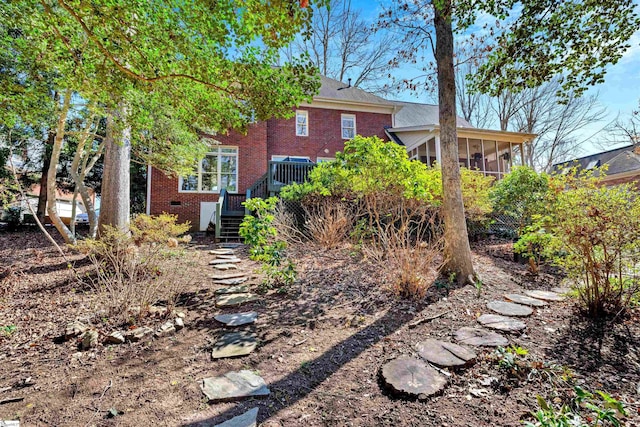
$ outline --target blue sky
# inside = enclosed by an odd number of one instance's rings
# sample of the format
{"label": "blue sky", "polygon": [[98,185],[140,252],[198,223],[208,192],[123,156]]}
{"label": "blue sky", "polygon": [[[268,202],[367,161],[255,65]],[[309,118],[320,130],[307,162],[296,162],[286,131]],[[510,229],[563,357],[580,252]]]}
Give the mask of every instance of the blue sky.
{"label": "blue sky", "polygon": [[[606,115],[603,120],[586,127],[577,136],[587,141],[582,148],[582,156],[602,150],[596,144],[604,142],[607,136],[602,129],[619,115],[623,118],[637,108],[640,100],[640,28],[630,40],[632,46],[617,64],[609,66],[605,78],[605,82],[588,90],[587,94],[597,94],[599,102],[606,110]],[[372,7],[372,0],[352,0],[352,5],[356,8],[361,9],[365,18],[375,22],[380,10],[380,2],[376,3],[376,7]],[[419,102],[433,102],[433,98],[426,94],[417,95],[407,92],[403,92],[394,97],[401,100]],[[414,71],[408,66],[404,66],[396,73],[410,77]],[[640,6],[636,0],[636,11],[640,13]]]}

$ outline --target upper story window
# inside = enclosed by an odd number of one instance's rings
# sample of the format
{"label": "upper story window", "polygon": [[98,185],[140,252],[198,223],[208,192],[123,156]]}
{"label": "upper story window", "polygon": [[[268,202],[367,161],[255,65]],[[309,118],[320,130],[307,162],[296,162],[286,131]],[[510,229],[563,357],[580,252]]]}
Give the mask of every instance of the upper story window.
{"label": "upper story window", "polygon": [[350,139],[354,137],[356,133],[356,116],[352,114],[341,114],[341,129],[342,139]]}
{"label": "upper story window", "polygon": [[308,111],[302,110],[296,110],[296,136],[309,136],[308,119]]}
{"label": "upper story window", "polygon": [[219,146],[213,148],[197,165],[194,170],[194,174],[185,177],[181,177],[179,181],[179,192],[210,193],[219,193],[224,187],[230,192],[237,192],[238,172],[238,147]]}

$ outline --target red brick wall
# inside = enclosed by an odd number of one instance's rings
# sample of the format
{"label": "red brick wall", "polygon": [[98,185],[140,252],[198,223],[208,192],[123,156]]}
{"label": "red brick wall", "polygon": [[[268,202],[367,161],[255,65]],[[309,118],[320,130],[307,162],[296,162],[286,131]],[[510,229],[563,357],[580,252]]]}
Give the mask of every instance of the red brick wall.
{"label": "red brick wall", "polygon": [[634,184],[636,188],[640,189],[640,170],[637,175],[629,176],[620,178],[616,178],[613,176],[605,181],[603,182],[607,186],[611,186],[623,184],[628,183]]}
{"label": "red brick wall", "polygon": [[334,157],[336,152],[343,150],[345,140],[341,136],[341,114],[354,114],[356,118],[356,133],[365,136],[371,136],[376,135],[383,139],[387,140],[383,127],[392,125],[392,114],[369,113],[340,110],[321,109],[308,107],[298,109],[308,111],[309,131],[309,136],[295,136],[295,119],[286,120],[272,119],[267,122],[268,130],[267,134],[268,148],[267,156],[269,160],[275,155],[308,156],[314,163],[317,157]]}
{"label": "red brick wall", "polygon": [[[155,215],[165,212],[178,215],[179,222],[190,221],[195,230],[199,227],[200,202],[214,202],[218,200],[218,194],[206,193],[182,193],[178,192],[179,178],[171,177],[154,168],[152,172],[150,214]],[[238,147],[238,192],[243,193],[266,171],[267,163],[266,131],[268,126],[263,122],[249,126],[247,135],[243,135],[236,132],[231,132],[227,135],[217,135],[212,137],[224,145]],[[170,202],[180,202],[180,205],[172,206]]]}
{"label": "red brick wall", "polygon": [[[309,123],[309,137],[300,137],[295,135],[295,118],[286,120],[274,119],[249,126],[247,136],[232,131],[227,135],[216,135],[215,139],[225,145],[238,147],[238,192],[243,193],[261,176],[266,172],[268,160],[274,155],[308,156],[312,161],[316,161],[317,157],[334,157],[336,152],[343,150],[345,141],[341,137],[341,114],[356,114],[356,133],[365,136],[376,135],[387,140],[383,127],[392,125],[391,114],[368,113],[314,108],[303,108],[308,111]],[[190,221],[195,230],[199,227],[200,202],[214,202],[218,200],[218,194],[204,193],[178,193],[179,180],[175,177],[170,177],[161,171],[153,168],[151,182],[150,214],[155,215],[165,212],[178,215],[179,222]],[[171,205],[171,202],[179,202],[179,205]]]}

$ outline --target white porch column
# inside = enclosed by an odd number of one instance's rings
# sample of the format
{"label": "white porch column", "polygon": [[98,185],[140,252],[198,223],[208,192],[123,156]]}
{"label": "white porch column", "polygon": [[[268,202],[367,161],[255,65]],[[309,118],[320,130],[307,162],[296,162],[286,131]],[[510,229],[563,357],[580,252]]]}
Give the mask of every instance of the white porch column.
{"label": "white porch column", "polygon": [[439,165],[441,165],[442,164],[441,159],[441,151],[440,138],[438,134],[436,137],[435,135],[435,140],[436,156],[436,160]]}
{"label": "white porch column", "polygon": [[469,137],[465,138],[466,142],[466,150],[467,164],[467,168],[471,170],[470,157],[469,138],[467,138]]}
{"label": "white porch column", "polygon": [[482,151],[481,149],[482,155],[482,171],[484,176],[486,176],[485,157],[484,145],[484,141],[485,140],[481,139],[481,145]]}

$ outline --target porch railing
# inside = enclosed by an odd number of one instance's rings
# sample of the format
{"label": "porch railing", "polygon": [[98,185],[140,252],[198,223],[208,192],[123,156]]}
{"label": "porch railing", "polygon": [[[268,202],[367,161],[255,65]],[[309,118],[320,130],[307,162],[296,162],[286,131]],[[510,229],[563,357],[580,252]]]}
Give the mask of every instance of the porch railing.
{"label": "porch railing", "polygon": [[310,171],[315,167],[315,163],[281,162],[283,161],[270,161],[268,165],[268,183],[267,188],[269,193],[275,193],[280,192],[281,188],[292,183],[301,183],[305,182]]}

